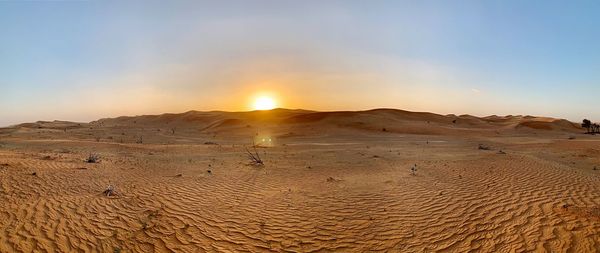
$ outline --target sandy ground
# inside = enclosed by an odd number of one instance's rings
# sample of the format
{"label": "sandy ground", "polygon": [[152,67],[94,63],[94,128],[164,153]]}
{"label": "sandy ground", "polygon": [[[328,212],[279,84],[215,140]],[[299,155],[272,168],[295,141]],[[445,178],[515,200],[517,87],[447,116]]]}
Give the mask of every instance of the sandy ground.
{"label": "sandy ground", "polygon": [[[376,251],[399,252],[600,252],[600,137],[555,130],[529,129],[524,131],[494,125],[458,126],[444,124],[430,127],[431,133],[402,132],[403,127],[435,124],[425,119],[399,123],[384,130],[369,123],[350,128],[344,123],[328,126],[317,116],[302,116],[304,121],[293,125],[265,127],[244,119],[239,127],[226,126],[189,128],[180,123],[176,128],[143,122],[134,127],[119,118],[120,125],[108,123],[76,124],[60,122],[17,126],[0,131],[0,252],[266,252],[355,252]],[[265,166],[251,166],[244,152],[252,139],[272,141],[257,150],[264,160]],[[100,163],[84,163],[90,152],[100,155]],[[102,194],[109,184],[115,187],[117,195],[108,197]],[[410,169],[416,163],[417,175],[411,175]],[[491,150],[478,149],[480,143]]]}

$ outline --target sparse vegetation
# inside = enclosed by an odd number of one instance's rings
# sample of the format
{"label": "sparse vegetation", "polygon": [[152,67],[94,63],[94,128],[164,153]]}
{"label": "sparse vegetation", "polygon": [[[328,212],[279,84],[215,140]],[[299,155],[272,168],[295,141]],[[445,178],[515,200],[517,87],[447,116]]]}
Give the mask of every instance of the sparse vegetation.
{"label": "sparse vegetation", "polygon": [[481,150],[491,150],[491,149],[490,147],[483,144],[479,144],[478,149]]}
{"label": "sparse vegetation", "polygon": [[90,153],[88,157],[85,161],[87,163],[99,163],[100,159],[100,158],[98,154]]}
{"label": "sparse vegetation", "polygon": [[103,192],[104,195],[108,197],[117,195],[117,191],[116,191],[114,186],[112,185],[108,185],[106,189]]}
{"label": "sparse vegetation", "polygon": [[592,123],[590,120],[586,119],[585,118],[582,122],[581,126],[587,130],[586,133],[589,134],[596,134],[600,133],[600,124],[596,123]]}
{"label": "sparse vegetation", "polygon": [[587,129],[587,133],[590,133],[591,123],[591,121],[587,119],[584,119],[581,125],[582,127]]}
{"label": "sparse vegetation", "polygon": [[248,159],[250,159],[252,165],[259,166],[265,165],[262,159],[260,157],[256,149],[256,145],[253,144],[254,153],[252,153],[246,146],[245,148]]}

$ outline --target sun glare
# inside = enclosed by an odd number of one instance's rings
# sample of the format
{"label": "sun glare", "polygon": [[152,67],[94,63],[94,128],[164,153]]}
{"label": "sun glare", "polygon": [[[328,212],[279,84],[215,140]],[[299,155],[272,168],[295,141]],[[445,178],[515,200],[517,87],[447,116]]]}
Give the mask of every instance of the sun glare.
{"label": "sun glare", "polygon": [[257,100],[254,101],[253,108],[255,110],[270,110],[276,108],[276,103],[274,99],[270,97],[266,96],[262,96],[255,99]]}

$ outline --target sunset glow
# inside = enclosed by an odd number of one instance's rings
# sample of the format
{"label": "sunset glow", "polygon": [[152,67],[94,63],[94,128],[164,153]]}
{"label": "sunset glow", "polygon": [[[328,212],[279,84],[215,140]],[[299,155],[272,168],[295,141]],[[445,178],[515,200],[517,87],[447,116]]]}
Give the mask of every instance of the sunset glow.
{"label": "sunset glow", "polygon": [[253,104],[253,109],[256,110],[269,110],[273,109],[277,107],[277,103],[276,102],[272,97],[265,96],[261,96],[257,98],[256,99]]}
{"label": "sunset glow", "polygon": [[[240,1],[235,4],[218,1],[150,1],[143,4],[127,1],[108,3],[101,1],[0,1],[0,117],[0,126],[53,119],[87,122],[106,117],[173,112],[222,110],[229,111],[262,110],[273,108],[298,108],[314,110],[364,110],[376,108],[395,108],[444,114],[498,115],[519,114],[545,115],[578,121],[584,117],[600,119],[600,110],[593,110],[600,88],[597,67],[600,54],[597,42],[600,37],[599,5],[594,1],[571,3],[556,1],[540,9],[541,1],[503,1],[413,1]],[[255,94],[262,91],[277,91],[277,94]]]}
{"label": "sunset glow", "polygon": [[213,252],[302,252],[307,251],[342,252],[446,252],[497,251],[600,252],[600,70],[600,1],[522,0],[379,0],[281,1],[271,0],[182,0],[178,1],[0,0],[0,236],[0,252]]}

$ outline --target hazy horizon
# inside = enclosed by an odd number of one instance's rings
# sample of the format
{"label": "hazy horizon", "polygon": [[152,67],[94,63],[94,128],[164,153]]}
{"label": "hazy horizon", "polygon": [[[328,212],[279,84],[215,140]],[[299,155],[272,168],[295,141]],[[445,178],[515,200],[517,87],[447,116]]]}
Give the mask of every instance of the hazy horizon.
{"label": "hazy horizon", "polygon": [[278,107],[324,111],[387,108],[443,114],[500,115],[531,115],[565,118],[578,123],[583,117],[600,122],[600,111],[593,110],[600,88],[599,16],[600,2],[588,1],[569,2],[553,1],[470,1],[450,2],[428,1],[385,1],[371,2],[349,1],[221,1],[217,3],[200,1],[50,2],[16,2],[0,2],[0,88],[0,126],[43,120],[63,120],[85,122],[101,118],[198,110],[246,111],[252,109],[252,100],[262,93],[275,98]]}
{"label": "hazy horizon", "polygon": [[[33,123],[39,121],[64,121],[78,123],[87,123],[101,119],[123,117],[133,117],[150,115],[173,114],[181,114],[194,111],[201,112],[245,112],[262,111],[260,110],[251,109],[245,110],[221,110],[217,109],[211,110],[195,110],[191,109],[186,111],[168,111],[156,113],[140,114],[115,115],[111,115],[99,117],[88,120],[82,120],[78,121],[76,120],[44,118],[46,119],[38,119],[34,121],[21,122],[13,123],[5,125],[0,125],[0,127],[4,127],[26,123]],[[422,113],[432,113],[440,115],[455,115],[459,116],[464,115],[468,115],[477,117],[500,116],[523,116],[546,117],[550,117],[560,119],[560,118],[549,115],[516,114],[494,114],[480,115],[474,114],[452,113],[440,113],[428,111],[415,111],[405,110],[401,108],[395,108],[383,107],[362,109],[352,110],[319,110],[303,108],[288,108],[278,107],[270,110],[299,110],[319,112],[340,112],[344,111],[353,112],[367,111],[381,109],[403,110],[406,111]],[[576,123],[580,123],[579,120],[575,120],[566,119]]]}

